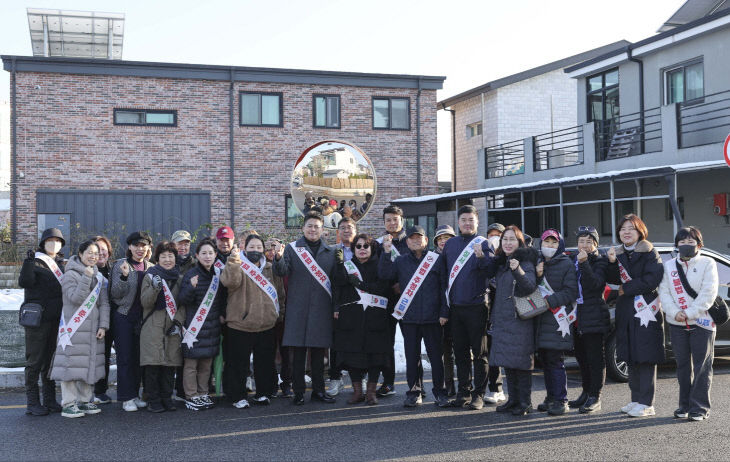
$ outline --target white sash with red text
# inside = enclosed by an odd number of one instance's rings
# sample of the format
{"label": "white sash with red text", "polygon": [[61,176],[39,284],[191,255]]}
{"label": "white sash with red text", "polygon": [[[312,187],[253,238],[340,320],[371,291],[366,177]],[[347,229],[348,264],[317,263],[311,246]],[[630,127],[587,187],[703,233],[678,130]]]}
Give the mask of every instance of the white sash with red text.
{"label": "white sash with red text", "polygon": [[477,236],[465,247],[453,265],[449,274],[448,284],[446,294],[447,304],[450,304],[449,295],[453,283],[463,268],[465,264],[474,253],[474,249],[477,245],[482,246],[480,245],[488,239],[481,236]]}
{"label": "white sash with red text", "polygon": [[[647,304],[642,294],[634,297],[634,306],[636,313],[634,316],[640,319],[640,324],[648,328],[649,322],[656,321],[656,314],[660,312],[661,308],[659,297],[657,297],[651,305]],[[632,279],[625,268],[617,258],[617,260],[621,279],[623,283],[633,280]]]}
{"label": "white sash with red text", "polygon": [[190,324],[184,334],[182,342],[186,344],[191,349],[197,340],[197,336],[205,321],[210,311],[219,287],[219,272],[216,270],[215,274],[212,279],[209,287]]}
{"label": "white sash with red text", "polygon": [[[370,294],[360,289],[355,288],[360,298],[359,302],[363,307],[364,310],[369,306],[377,307],[387,309],[388,301],[386,297]],[[355,264],[351,261],[346,261],[344,264],[348,274],[357,276],[360,281],[364,281]]]}
{"label": "white sash with red text", "polygon": [[58,280],[59,284],[62,283],[63,276],[62,272],[58,266],[55,261],[46,254],[41,252],[35,252],[35,258],[39,259],[45,263],[53,273],[57,280]]}
{"label": "white sash with red text", "polygon": [[[562,336],[570,335],[570,325],[577,320],[577,303],[573,302],[571,306],[573,308],[570,313],[567,313],[567,308],[565,305],[554,308],[549,308],[558,324],[558,331],[561,332]],[[543,297],[545,298],[550,295],[554,294],[554,291],[549,284],[546,278],[544,276],[538,287]]]}
{"label": "white sash with red text", "polygon": [[[676,269],[672,269],[671,272],[672,284],[676,297],[677,302],[681,309],[684,310],[688,309],[688,295],[686,294],[680,278]],[[717,330],[715,324],[711,317],[705,309],[696,320],[694,320],[697,325],[707,330],[713,331]],[[676,260],[681,265],[681,261]],[[673,259],[671,262],[675,263]]]}
{"label": "white sash with red text", "polygon": [[[165,280],[166,279],[162,279],[162,288],[166,311],[170,319],[173,320],[175,315],[177,311],[177,306],[173,296]],[[154,277],[153,275],[148,273],[148,274],[152,280]]]}
{"label": "white sash with red text", "polygon": [[75,333],[87,318],[92,310],[96,305],[99,299],[100,294],[104,279],[100,273],[96,273],[97,284],[80,306],[74,313],[66,324],[63,314],[60,317],[59,332],[57,340],[57,344],[61,349],[65,351],[66,346],[72,346],[71,340]]}
{"label": "white sash with red text", "polygon": [[263,274],[258,266],[250,261],[245,257],[242,251],[240,256],[241,262],[240,266],[246,276],[260,288],[262,289],[267,296],[271,299],[274,304],[277,314],[279,313],[280,308],[278,300],[278,294],[274,286]]}
{"label": "white sash with red text", "polygon": [[424,258],[419,266],[414,273],[395,306],[393,316],[397,319],[402,319],[409,307],[417,292],[425,280],[426,277],[433,267],[439,255],[432,251],[429,251]]}
{"label": "white sash with red text", "polygon": [[220,259],[216,259],[216,260],[213,266],[219,270],[221,271],[224,269],[225,265]]}
{"label": "white sash with red text", "polygon": [[305,247],[297,247],[293,241],[290,245],[312,276],[326,291],[332,298],[331,283],[326,273],[306,249]]}

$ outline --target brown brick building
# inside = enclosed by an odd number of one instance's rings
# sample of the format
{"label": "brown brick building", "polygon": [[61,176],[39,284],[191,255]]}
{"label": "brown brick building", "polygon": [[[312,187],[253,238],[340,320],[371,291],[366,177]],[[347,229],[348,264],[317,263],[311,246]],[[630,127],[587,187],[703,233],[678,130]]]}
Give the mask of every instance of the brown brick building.
{"label": "brown brick building", "polygon": [[[306,148],[324,140],[340,140],[360,147],[374,165],[378,185],[372,210],[360,224],[367,229],[381,228],[379,211],[394,198],[437,193],[436,116],[436,90],[442,87],[444,77],[393,75],[63,58],[2,56],[5,71],[10,72],[11,130],[11,192],[12,226],[18,242],[34,241],[39,228],[66,222],[70,229],[123,234],[122,226],[147,229],[166,237],[180,227],[196,228],[207,223],[232,225],[239,230],[249,226],[267,232],[285,231],[290,178],[295,161]],[[336,128],[317,128],[315,121],[315,95],[337,96]],[[393,108],[388,123],[376,119],[375,106]]]}

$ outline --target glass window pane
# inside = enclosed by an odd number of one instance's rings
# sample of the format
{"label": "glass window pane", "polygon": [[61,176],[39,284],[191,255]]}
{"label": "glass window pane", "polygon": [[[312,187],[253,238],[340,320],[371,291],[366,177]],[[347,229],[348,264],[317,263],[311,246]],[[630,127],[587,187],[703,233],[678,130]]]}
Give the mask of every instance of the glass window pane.
{"label": "glass window pane", "polygon": [[241,124],[258,125],[261,123],[259,106],[260,95],[256,94],[241,94]]}
{"label": "glass window pane", "polygon": [[605,113],[607,119],[611,119],[618,118],[620,114],[619,105],[619,88],[614,88],[606,91],[605,102]]}
{"label": "glass window pane", "polygon": [[667,104],[682,102],[684,99],[684,78],[682,69],[667,72]]}
{"label": "glass window pane", "polygon": [[481,135],[483,132],[482,124],[481,123],[477,125],[477,135]]}
{"label": "glass window pane", "polygon": [[279,95],[262,95],[261,123],[264,125],[280,125],[279,114],[279,103],[280,99]]}
{"label": "glass window pane", "polygon": [[373,102],[373,109],[374,127],[379,128],[389,128],[389,101],[385,99],[374,99]]}
{"label": "glass window pane", "polygon": [[409,127],[408,100],[404,99],[391,99],[392,109],[392,115],[391,128],[404,129],[410,128]]}
{"label": "glass window pane", "polygon": [[165,124],[174,125],[174,115],[171,113],[146,113],[146,123],[151,124]]}
{"label": "glass window pane", "polygon": [[326,106],[325,101],[327,100],[323,97],[315,97],[315,126],[320,127],[324,127],[326,122]]}
{"label": "glass window pane", "polygon": [[340,123],[339,108],[339,97],[327,97],[327,127],[339,127]]}
{"label": "glass window pane", "polygon": [[597,93],[588,96],[589,111],[589,121],[598,121],[603,120],[603,99],[601,93]]}
{"label": "glass window pane", "polygon": [[615,71],[607,72],[605,75],[605,85],[606,87],[619,84],[619,75],[618,70],[613,70]]}
{"label": "glass window pane", "polygon": [[602,77],[603,76],[599,75],[589,79],[588,82],[589,91],[593,91],[602,88]]}
{"label": "glass window pane", "polygon": [[691,100],[703,97],[704,95],[703,80],[703,63],[697,63],[687,67],[685,72],[686,80],[686,100]]}
{"label": "glass window pane", "polygon": [[144,124],[144,112],[131,112],[117,111],[115,114],[116,119],[116,123],[121,124]]}

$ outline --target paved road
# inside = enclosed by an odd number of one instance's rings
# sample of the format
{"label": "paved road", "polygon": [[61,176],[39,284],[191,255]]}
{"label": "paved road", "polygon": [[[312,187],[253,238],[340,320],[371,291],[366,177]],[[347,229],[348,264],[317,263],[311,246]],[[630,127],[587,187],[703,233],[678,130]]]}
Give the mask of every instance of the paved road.
{"label": "paved road", "polygon": [[[660,368],[655,418],[630,419],[617,411],[629,398],[627,385],[612,383],[606,385],[602,412],[594,415],[581,415],[574,411],[562,417],[551,417],[539,412],[520,419],[495,413],[493,405],[479,411],[435,408],[430,399],[419,409],[409,410],[402,407],[404,384],[397,385],[398,395],[380,400],[381,404],[373,407],[345,405],[349,389],[332,405],[308,403],[301,407],[292,406],[288,400],[275,400],[271,406],[239,410],[228,405],[197,413],[185,410],[174,413],[153,414],[146,412],[124,413],[116,403],[104,406],[102,414],[71,420],[55,415],[37,418],[24,415],[22,390],[0,392],[0,434],[2,438],[2,460],[375,460],[495,460],[730,460],[730,358],[716,359],[712,417],[706,422],[694,423],[671,418],[676,405],[677,386],[673,366]],[[533,400],[536,404],[544,398],[542,377],[538,371],[534,377]],[[570,370],[570,397],[579,394],[577,370]]]}

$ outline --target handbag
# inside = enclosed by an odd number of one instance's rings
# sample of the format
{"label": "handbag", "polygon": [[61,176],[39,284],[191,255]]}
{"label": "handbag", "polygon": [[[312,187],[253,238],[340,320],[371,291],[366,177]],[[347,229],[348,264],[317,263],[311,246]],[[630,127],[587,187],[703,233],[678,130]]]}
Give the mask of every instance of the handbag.
{"label": "handbag", "polygon": [[[730,318],[730,310],[721,296],[717,295],[712,305],[707,310],[714,323],[718,326],[725,324]],[[694,299],[697,298],[697,293],[689,284],[685,274],[681,266],[678,262],[675,261],[676,266],[680,280],[687,294]]]}
{"label": "handbag", "polygon": [[520,319],[527,320],[543,314],[548,310],[548,306],[539,289],[537,289],[528,295],[523,297],[514,296],[515,293],[516,281],[513,281],[513,292],[512,297],[514,301],[516,312]]}
{"label": "handbag", "polygon": [[20,307],[19,314],[19,324],[24,327],[40,327],[43,312],[43,308],[40,304],[34,303],[25,303]]}

